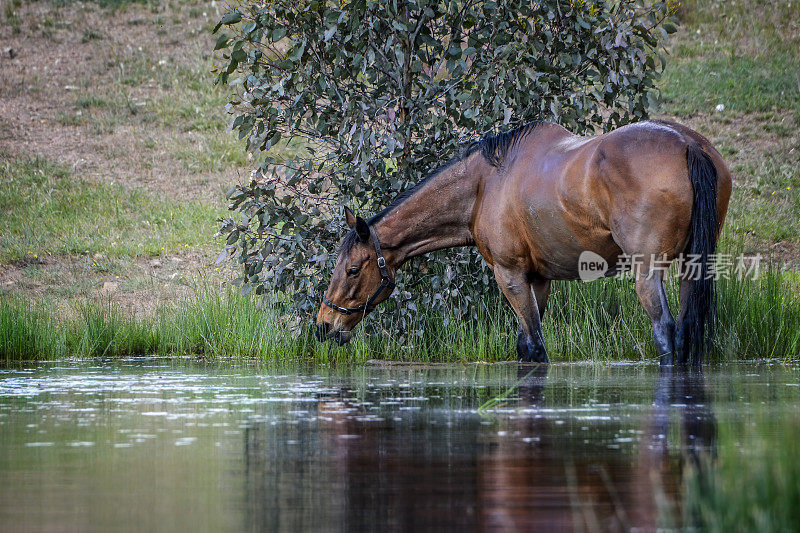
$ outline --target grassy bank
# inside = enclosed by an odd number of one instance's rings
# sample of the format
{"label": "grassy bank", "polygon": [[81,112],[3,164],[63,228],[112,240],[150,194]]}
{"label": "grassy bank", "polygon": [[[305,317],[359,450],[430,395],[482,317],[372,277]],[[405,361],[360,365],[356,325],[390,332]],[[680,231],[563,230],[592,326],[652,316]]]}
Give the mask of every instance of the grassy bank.
{"label": "grassy bank", "polygon": [[5,229],[0,236],[0,262],[20,261],[44,255],[97,254],[112,258],[138,256],[153,257],[189,246],[195,247],[208,243],[214,229],[214,219],[225,211],[202,204],[193,205],[157,196],[139,189],[128,190],[117,184],[90,183],[72,177],[67,169],[42,158],[0,161],[0,208],[3,212]]}
{"label": "grassy bank", "polygon": [[[427,334],[406,340],[395,329],[367,335],[362,327],[348,347],[321,346],[275,309],[258,310],[254,300],[240,298],[220,288],[232,275],[209,268],[221,245],[212,241],[216,218],[227,214],[221,192],[247,176],[251,166],[241,142],[224,130],[229,118],[223,108],[229,94],[213,84],[210,29],[221,14],[222,4],[201,0],[157,1],[99,0],[92,2],[10,0],[0,13],[0,38],[17,56],[0,58],[4,75],[0,81],[0,198],[5,227],[0,237],[0,360],[156,353],[316,360],[415,359],[446,361],[513,359],[517,323],[499,297],[484,300],[477,320],[468,323],[420,315]],[[729,2],[718,0],[686,0],[678,12],[683,24],[672,37],[665,74],[660,84],[664,104],[653,114],[687,124],[709,138],[726,158],[734,174],[734,190],[723,239],[723,248],[772,256],[779,270],[756,282],[720,282],[716,357],[798,357],[800,237],[800,89],[796,74],[800,66],[800,4],[793,0]],[[556,283],[544,323],[546,341],[553,360],[653,359],[650,324],[640,309],[630,280],[608,280],[587,285]]]}
{"label": "grassy bank", "polygon": [[[15,297],[0,302],[0,361],[78,357],[110,357],[145,354],[186,354],[216,358],[250,357],[280,363],[303,361],[316,363],[359,362],[375,359],[451,362],[513,360],[515,356],[516,320],[499,298],[479,307],[477,320],[461,321],[422,313],[417,317],[426,333],[420,337],[401,338],[392,327],[387,331],[365,332],[376,325],[368,320],[346,347],[316,343],[307,324],[301,324],[282,314],[276,306],[259,307],[255,300],[201,285],[185,302],[159,308],[153,316],[135,318],[109,303],[85,303],[73,311],[71,319],[44,303],[32,303]],[[609,279],[586,284],[576,282],[560,283],[554,288],[544,325],[546,343],[553,360],[655,360],[649,322],[639,307],[631,280]],[[800,355],[800,299],[796,274],[770,270],[754,281],[722,280],[719,285],[715,360],[751,358],[776,358],[795,361]]]}

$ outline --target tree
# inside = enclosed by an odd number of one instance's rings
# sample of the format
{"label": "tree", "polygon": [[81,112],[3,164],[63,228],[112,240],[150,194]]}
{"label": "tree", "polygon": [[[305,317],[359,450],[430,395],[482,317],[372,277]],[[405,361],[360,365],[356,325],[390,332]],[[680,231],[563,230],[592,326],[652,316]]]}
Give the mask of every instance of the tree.
{"label": "tree", "polygon": [[[236,257],[243,269],[242,292],[276,292],[293,303],[296,312],[309,314],[317,306],[343,230],[341,206],[346,204],[365,213],[374,211],[428,174],[470,140],[534,120],[554,120],[576,133],[593,133],[645,118],[664,59],[658,51],[668,32],[674,31],[668,3],[656,1],[546,0],[538,1],[393,0],[385,1],[249,0],[223,17],[214,31],[220,32],[215,49],[223,52],[216,82],[235,86],[238,95],[229,105],[233,128],[261,162],[248,183],[229,190],[230,208],[240,215],[223,221],[220,233],[227,241],[227,257]],[[475,253],[467,250],[449,255],[442,276],[423,275],[421,263],[412,266],[412,279],[429,284],[418,296],[424,305],[468,313],[476,295],[492,286]],[[410,307],[401,305],[401,325],[407,325],[404,317]]]}

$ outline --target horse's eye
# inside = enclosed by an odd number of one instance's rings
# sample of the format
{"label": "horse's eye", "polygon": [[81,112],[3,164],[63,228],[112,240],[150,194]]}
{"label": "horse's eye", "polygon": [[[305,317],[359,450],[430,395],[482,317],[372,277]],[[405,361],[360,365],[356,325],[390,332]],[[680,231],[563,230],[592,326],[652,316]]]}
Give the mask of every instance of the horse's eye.
{"label": "horse's eye", "polygon": [[353,276],[358,274],[360,270],[358,267],[352,267],[347,270],[347,274],[349,275],[353,275]]}

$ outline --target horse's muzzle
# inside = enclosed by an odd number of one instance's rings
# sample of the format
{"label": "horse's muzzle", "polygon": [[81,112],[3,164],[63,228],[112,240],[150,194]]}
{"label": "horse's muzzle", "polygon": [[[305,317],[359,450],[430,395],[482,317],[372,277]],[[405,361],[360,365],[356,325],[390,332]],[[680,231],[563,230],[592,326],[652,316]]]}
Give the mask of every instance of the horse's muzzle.
{"label": "horse's muzzle", "polygon": [[337,345],[341,346],[345,344],[350,340],[352,336],[350,331],[341,330],[333,334],[333,338],[337,344]]}
{"label": "horse's muzzle", "polygon": [[316,324],[315,336],[319,342],[324,342],[328,340],[334,340],[340,347],[346,343],[351,339],[352,335],[350,331],[342,330],[338,330],[332,331],[330,323],[325,322]]}

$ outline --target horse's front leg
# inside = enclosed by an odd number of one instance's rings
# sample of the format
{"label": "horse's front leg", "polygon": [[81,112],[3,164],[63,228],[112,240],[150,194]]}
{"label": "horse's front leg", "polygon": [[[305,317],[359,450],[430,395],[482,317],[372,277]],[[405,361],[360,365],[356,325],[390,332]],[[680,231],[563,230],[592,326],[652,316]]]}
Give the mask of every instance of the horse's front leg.
{"label": "horse's front leg", "polygon": [[496,279],[501,290],[513,308],[519,320],[520,326],[517,343],[518,358],[520,362],[536,362],[545,363],[549,362],[543,339],[540,310],[543,310],[549,290],[549,282],[538,283],[536,292],[542,296],[544,301],[539,303],[525,271],[508,269],[495,265],[494,271]]}

